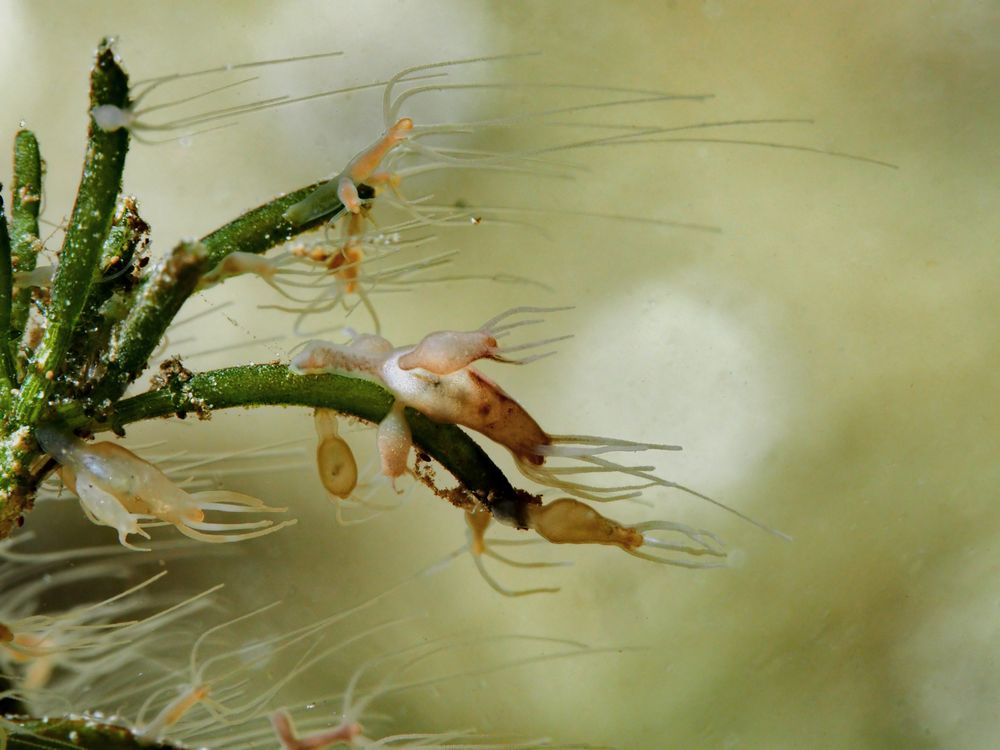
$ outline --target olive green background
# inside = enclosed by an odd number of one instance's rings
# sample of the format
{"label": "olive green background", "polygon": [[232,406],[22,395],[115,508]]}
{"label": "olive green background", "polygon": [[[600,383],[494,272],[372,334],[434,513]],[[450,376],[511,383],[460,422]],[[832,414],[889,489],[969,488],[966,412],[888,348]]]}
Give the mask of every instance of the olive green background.
{"label": "olive green background", "polygon": [[[555,356],[523,368],[485,367],[552,432],[584,432],[682,444],[686,451],[656,459],[663,475],[713,495],[795,537],[787,544],[679,492],[653,493],[654,507],[609,508],[615,518],[671,518],[715,529],[737,553],[733,570],[689,571],[646,564],[610,549],[528,549],[522,557],[576,562],[572,569],[522,573],[489,564],[506,585],[562,584],[559,595],[507,601],[485,587],[467,557],[391,596],[393,611],[430,614],[378,642],[381,649],[445,633],[560,635],[629,651],[543,664],[404,695],[387,707],[399,732],[467,727],[627,748],[984,748],[1000,742],[994,711],[1000,694],[1000,553],[998,371],[1000,188],[1000,13],[994,3],[830,2],[222,2],[216,3],[6,2],[0,6],[1,143],[9,143],[20,118],[37,131],[48,166],[45,217],[56,222],[69,209],[82,155],[88,58],[100,35],[121,34],[119,51],[136,79],[238,61],[343,49],[342,59],[263,71],[256,96],[303,93],[382,78],[407,65],[472,55],[542,50],[541,57],[477,67],[465,80],[552,81],[714,94],[712,101],[580,114],[579,120],[664,125],[745,118],[813,118],[813,125],[768,125],[701,134],[813,146],[886,160],[898,170],[808,153],[715,143],[669,143],[567,152],[564,158],[587,167],[573,181],[465,173],[442,180],[440,197],[545,209],[529,219],[545,231],[483,226],[481,232],[442,232],[441,248],[462,248],[457,274],[520,273],[555,289],[473,282],[421,288],[377,300],[387,337],[400,345],[440,328],[471,328],[513,304],[576,306],[551,317],[537,335],[576,334]],[[228,484],[289,505],[301,524],[202,571],[205,585],[226,577],[239,604],[285,597],[275,625],[290,627],[377,592],[439,559],[462,542],[460,515],[429,495],[365,525],[339,528],[308,463],[313,425],[307,413],[278,411],[217,416],[209,425],[155,426],[136,436],[213,449],[303,437],[302,464],[269,476],[225,477]],[[161,251],[181,237],[197,235],[273,194],[333,172],[381,131],[376,93],[259,114],[222,131],[159,147],[135,146],[125,175]],[[289,332],[289,318],[255,308],[273,296],[250,278],[191,302],[191,313],[230,297],[237,301],[214,319],[177,331],[169,351],[184,354]],[[189,359],[191,367],[276,358],[293,345],[291,338]],[[554,213],[557,208],[705,223],[721,229],[714,234]],[[441,122],[473,117],[489,96],[457,93],[422,104]],[[539,89],[521,95],[524,108],[553,107],[563,93]],[[332,669],[301,689],[327,692],[341,686],[347,674]],[[350,433],[360,455],[370,455],[371,433]],[[461,668],[477,664],[475,648],[455,657]],[[519,148],[518,139],[500,134],[502,148]],[[486,642],[482,656],[510,647]],[[68,502],[64,524],[78,518]]]}

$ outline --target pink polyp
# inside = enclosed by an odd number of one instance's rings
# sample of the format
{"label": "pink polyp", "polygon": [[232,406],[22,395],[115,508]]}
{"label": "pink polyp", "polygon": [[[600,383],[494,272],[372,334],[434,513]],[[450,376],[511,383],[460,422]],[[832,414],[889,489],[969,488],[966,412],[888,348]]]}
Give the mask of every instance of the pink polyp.
{"label": "pink polyp", "polygon": [[383,357],[371,351],[377,343],[374,336],[366,336],[355,345],[354,343],[344,346],[321,341],[310,341],[303,350],[292,359],[289,369],[298,374],[317,374],[335,372],[370,374],[376,373]]}
{"label": "pink polyp", "polygon": [[382,380],[399,400],[436,421],[461,425],[477,431],[512,451],[515,455],[530,463],[539,464],[544,460],[537,453],[537,446],[549,443],[549,438],[537,423],[520,404],[507,394],[495,383],[470,366],[442,376],[399,367],[399,359],[406,354],[405,350],[400,354],[389,356],[381,369]]}
{"label": "pink polyp", "polygon": [[316,750],[340,743],[350,743],[361,733],[362,729],[358,723],[343,723],[332,729],[322,731],[303,737],[298,737],[291,717],[286,711],[280,710],[271,715],[271,724],[283,750]]}
{"label": "pink polyp", "polygon": [[355,183],[350,179],[346,177],[342,177],[338,184],[337,195],[344,207],[351,213],[356,215],[360,213],[361,201]]}
{"label": "pink polyp", "polygon": [[439,375],[449,374],[469,365],[476,360],[490,357],[496,353],[497,341],[492,335],[483,331],[462,332],[458,331],[439,331],[426,335],[418,345],[398,360],[400,368],[404,370],[420,368]]}

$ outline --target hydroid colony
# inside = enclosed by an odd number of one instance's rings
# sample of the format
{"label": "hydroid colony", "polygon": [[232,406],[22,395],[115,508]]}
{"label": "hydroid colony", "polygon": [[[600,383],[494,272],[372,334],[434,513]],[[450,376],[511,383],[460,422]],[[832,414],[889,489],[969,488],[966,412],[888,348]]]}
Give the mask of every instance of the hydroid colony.
{"label": "hydroid colony", "polygon": [[[430,330],[418,342],[398,347],[382,336],[377,293],[472,279],[441,271],[451,259],[450,232],[488,225],[533,225],[555,210],[536,205],[468,207],[419,192],[423,174],[508,174],[567,183],[581,171],[571,158],[592,149],[699,139],[702,129],[742,127],[777,121],[741,120],[636,127],[622,114],[634,106],[704,99],[703,95],[558,83],[497,83],[480,77],[504,59],[479,58],[412,66],[383,81],[296,98],[278,96],[175,117],[173,108],[207,101],[242,83],[228,79],[174,100],[154,101],[171,86],[263,66],[288,65],[327,55],[212,68],[131,85],[110,44],[104,43],[92,71],[89,144],[80,189],[57,254],[42,240],[38,220],[42,181],[39,144],[27,129],[17,135],[9,230],[0,239],[0,322],[10,335],[0,357],[4,418],[1,530],[6,536],[23,521],[44,481],[55,473],[94,523],[109,527],[137,557],[101,552],[138,566],[152,528],[167,526],[197,542],[262,544],[293,521],[290,509],[220,487],[192,487],[105,433],[123,436],[131,424],[161,417],[199,417],[230,407],[289,405],[314,409],[317,471],[332,500],[377,508],[417,478],[464,514],[470,530],[467,548],[489,585],[506,596],[548,592],[551,586],[511,591],[485,570],[481,557],[528,568],[547,565],[500,555],[485,535],[492,520],[549,542],[612,546],[642,559],[673,566],[705,568],[724,566],[727,551],[715,533],[670,520],[656,491],[671,489],[697,496],[781,537],[780,533],[627,457],[677,449],[672,445],[546,431],[522,403],[474,366],[481,359],[528,367],[566,337],[559,333],[518,340],[527,326],[548,327],[561,309],[528,305],[490,313],[478,330]],[[196,636],[185,668],[159,655],[187,614],[207,606],[212,590],[173,600],[135,599],[157,583],[155,575],[105,599],[53,615],[29,613],[38,593],[29,587],[2,625],[11,698],[35,715],[103,711],[86,719],[10,720],[9,742],[79,742],[91,746],[184,742],[216,747],[531,747],[560,745],[477,736],[466,730],[374,736],[366,730],[370,705],[383,696],[451,679],[451,675],[414,678],[408,672],[440,652],[463,648],[460,639],[402,648],[363,662],[340,694],[319,697],[331,712],[295,722],[284,706],[293,679],[365,637],[371,629],[330,644],[324,640],[333,626],[387,594],[290,631],[264,636],[253,648],[227,646],[220,634],[234,632],[265,613],[235,616]],[[382,131],[329,179],[285,193],[197,240],[185,240],[150,263],[148,232],[133,198],[122,193],[122,172],[130,138],[145,143],[219,128],[257,112],[373,87],[383,91]],[[277,361],[197,372],[159,350],[190,296],[248,273],[279,291],[296,335],[309,326],[336,333],[339,340],[301,340]],[[406,113],[420,97],[518,89],[568,91],[581,98],[572,103],[460,122],[421,122]],[[338,417],[376,425],[377,464],[366,477],[338,424]],[[584,643],[500,634],[531,643],[530,661],[594,653]],[[518,487],[463,427],[508,450],[530,486]],[[595,505],[649,502],[648,520],[619,524]],[[277,653],[294,667],[266,688],[253,684],[253,672]],[[486,148],[478,140],[490,131],[532,136],[508,151]],[[500,265],[477,279],[523,286],[533,302],[539,280],[509,276]],[[113,564],[99,557],[72,574],[80,580],[108,572]],[[597,209],[583,212],[610,221],[672,223]],[[818,150],[738,137],[742,145]],[[150,367],[158,372],[149,389],[133,387]],[[144,665],[141,687],[128,682],[138,663]],[[613,119],[596,124],[581,118],[607,111]],[[611,135],[580,137],[580,131],[597,127]],[[361,483],[375,484],[379,495],[360,494]],[[52,255],[48,267],[36,264],[40,254]],[[90,553],[70,550],[58,562]],[[430,467],[441,465],[454,481]]]}

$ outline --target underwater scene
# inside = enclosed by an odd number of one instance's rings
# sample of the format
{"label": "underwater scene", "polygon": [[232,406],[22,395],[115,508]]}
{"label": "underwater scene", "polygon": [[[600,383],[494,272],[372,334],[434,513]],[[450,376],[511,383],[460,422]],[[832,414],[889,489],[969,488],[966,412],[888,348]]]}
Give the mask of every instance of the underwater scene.
{"label": "underwater scene", "polygon": [[1000,150],[1000,8],[989,2],[524,1],[76,2],[6,0],[0,6],[2,230],[0,234],[0,428],[0,748],[319,749],[722,748],[990,748],[1000,743],[994,708],[1000,696],[1000,503],[1000,375]]}

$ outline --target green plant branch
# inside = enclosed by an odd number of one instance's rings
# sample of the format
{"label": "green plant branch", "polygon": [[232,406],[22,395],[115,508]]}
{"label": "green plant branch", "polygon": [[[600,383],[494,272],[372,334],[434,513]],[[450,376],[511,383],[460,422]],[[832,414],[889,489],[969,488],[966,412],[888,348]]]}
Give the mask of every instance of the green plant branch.
{"label": "green plant branch", "polygon": [[194,290],[200,277],[208,267],[203,247],[197,242],[179,244],[167,257],[160,261],[139,289],[139,294],[127,316],[113,329],[107,355],[107,367],[89,401],[99,410],[107,409],[122,394],[129,383],[141,374],[162,337],[166,326],[173,319],[186,299]]}
{"label": "green plant branch", "polygon": [[[22,128],[15,138],[13,200],[9,232],[0,197],[0,330],[5,335],[0,350],[0,538],[8,537],[30,507],[39,484],[56,464],[37,444],[34,430],[51,420],[62,420],[81,433],[109,430],[122,434],[124,426],[148,419],[196,414],[207,418],[216,409],[277,405],[332,409],[354,419],[379,424],[391,410],[395,396],[375,382],[333,374],[300,376],[280,364],[239,366],[192,375],[177,363],[164,371],[158,389],[122,400],[126,388],[144,371],[178,312],[198,287],[199,279],[233,252],[263,253],[344,213],[333,182],[324,181],[295,190],[249,211],[197,241],[182,242],[145,274],[129,273],[138,247],[147,241],[148,231],[131,198],[119,199],[129,138],[129,82],[108,41],[102,41],[91,73],[90,110],[116,108],[127,127],[99,127],[92,113],[81,180],[40,324],[36,326],[30,309],[47,295],[24,288],[14,295],[14,274],[34,270],[41,248],[38,219],[44,169],[35,135]],[[416,476],[461,508],[480,502],[500,521],[526,529],[527,508],[539,499],[514,487],[482,448],[457,425],[437,423],[409,407],[404,412],[417,448]],[[0,750],[62,750],[73,747],[112,750],[173,750],[172,746],[138,738],[129,730],[84,719],[0,717]],[[455,489],[439,489],[429,462],[433,458],[460,483]],[[358,185],[361,200],[373,199],[374,189]]]}
{"label": "green plant branch", "polygon": [[[249,211],[222,227],[203,237],[200,242],[205,246],[210,267],[214,267],[232,252],[262,253],[287,241],[298,235],[318,227],[339,215],[344,209],[339,199],[330,203],[326,211],[303,223],[293,223],[285,218],[286,211],[321,188],[326,182],[322,181],[283,195],[270,202]],[[374,197],[374,191],[366,185],[359,185],[358,192],[363,201]]]}
{"label": "green plant branch", "polygon": [[[374,382],[336,374],[302,376],[292,373],[286,365],[241,366],[172,378],[165,387],[120,401],[109,414],[104,424],[88,422],[84,415],[65,410],[62,415],[71,426],[93,430],[112,429],[119,433],[125,425],[154,418],[192,413],[206,415],[217,409],[274,405],[326,408],[372,423],[378,423],[385,417],[393,403],[393,395]],[[455,476],[462,488],[488,507],[499,519],[524,527],[523,506],[537,501],[527,493],[515,489],[482,448],[456,425],[437,423],[416,411],[408,408],[405,413],[417,446]]]}
{"label": "green plant branch", "polygon": [[[11,226],[13,266],[15,271],[26,272],[34,270],[40,245],[38,217],[41,203],[42,175],[42,163],[39,146],[36,137],[31,131],[22,129],[15,135]],[[31,298],[31,288],[22,288],[13,301],[11,338],[15,347],[19,341],[27,320]]]}
{"label": "green plant branch", "polygon": [[[16,407],[16,415],[20,423],[33,424],[46,406],[55,384],[55,376],[71,343],[77,320],[85,304],[114,214],[115,204],[120,189],[129,136],[126,129],[103,131],[91,118],[84,166],[76,200],[66,232],[46,314],[46,330],[27,371]],[[126,73],[118,64],[108,42],[104,40],[98,50],[96,62],[91,74],[90,109],[106,105],[127,109],[129,105],[128,81]]]}
{"label": "green plant branch", "polygon": [[11,390],[17,379],[9,338],[12,308],[12,261],[11,244],[2,194],[2,187],[0,187],[0,329],[4,334],[4,340],[0,350],[0,404],[5,418],[8,412]]}
{"label": "green plant branch", "polygon": [[[194,276],[180,284],[169,264],[161,266],[147,277],[137,290],[128,316],[116,327],[106,372],[90,400],[90,408],[101,411],[106,410],[144,369],[177,313],[194,291],[199,277],[234,252],[263,253],[323,224],[341,213],[344,207],[338,202],[325,213],[303,224],[292,224],[283,215],[288,209],[315,191],[325,183],[315,183],[279,197],[247,212],[220,228],[203,237],[198,244],[204,259]],[[373,197],[375,192],[367,186],[361,185],[358,192],[364,200]]]}
{"label": "green plant branch", "polygon": [[[99,277],[91,287],[88,297],[77,323],[77,331],[66,359],[66,372],[77,373],[78,394],[82,395],[94,387],[95,379],[102,376],[104,370],[102,357],[106,355],[113,325],[124,317],[128,309],[124,295],[137,285],[134,263],[137,252],[148,243],[150,227],[139,216],[135,199],[126,195],[120,201],[110,230],[103,246],[98,271]],[[123,292],[115,297],[115,292]]]}
{"label": "green plant branch", "polygon": [[0,724],[0,738],[5,739],[7,745],[0,744],[8,750],[173,750],[175,746],[160,743],[137,737],[127,729],[117,726],[99,723],[89,718],[60,718],[40,719],[25,717],[6,717]]}

